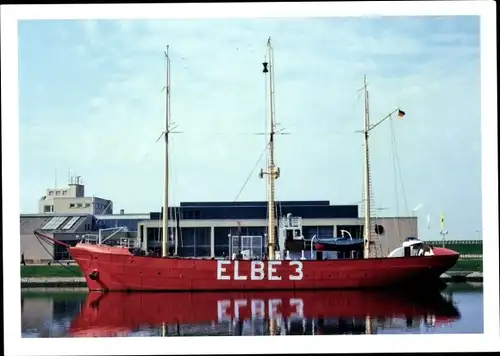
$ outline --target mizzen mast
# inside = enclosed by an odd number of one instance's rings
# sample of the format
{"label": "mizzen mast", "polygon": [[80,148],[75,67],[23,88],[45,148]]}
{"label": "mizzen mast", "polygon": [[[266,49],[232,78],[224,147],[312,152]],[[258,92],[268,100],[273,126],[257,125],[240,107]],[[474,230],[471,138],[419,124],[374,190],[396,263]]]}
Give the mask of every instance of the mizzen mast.
{"label": "mizzen mast", "polygon": [[369,93],[367,87],[366,74],[364,77],[364,83],[362,89],[364,92],[364,128],[362,132],[364,136],[364,192],[363,200],[364,204],[364,258],[370,258],[371,234],[371,175],[370,168],[371,170],[369,151],[369,132],[377,127],[386,120],[392,117],[393,114],[397,113],[399,118],[405,117],[405,112],[398,108],[394,110],[383,118],[374,124],[370,125],[369,104]]}
{"label": "mizzen mast", "polygon": [[162,257],[166,257],[168,254],[168,220],[169,216],[168,212],[169,210],[168,206],[169,170],[169,153],[168,148],[170,128],[170,66],[169,47],[168,44],[165,53],[164,51],[165,57],[166,72],[165,83],[165,129],[164,133],[165,139],[165,151],[164,174],[163,208],[162,231]]}
{"label": "mizzen mast", "polygon": [[279,178],[280,172],[279,168],[275,166],[274,157],[274,140],[276,133],[276,126],[274,118],[275,109],[274,92],[274,65],[273,48],[271,44],[271,38],[269,37],[267,44],[267,60],[263,62],[263,72],[268,78],[269,82],[268,86],[269,90],[269,103],[268,107],[269,113],[269,132],[268,155],[268,169],[266,173],[261,169],[260,176],[261,179],[265,173],[267,175],[268,199],[268,259],[272,261],[275,257],[275,193],[275,179]]}

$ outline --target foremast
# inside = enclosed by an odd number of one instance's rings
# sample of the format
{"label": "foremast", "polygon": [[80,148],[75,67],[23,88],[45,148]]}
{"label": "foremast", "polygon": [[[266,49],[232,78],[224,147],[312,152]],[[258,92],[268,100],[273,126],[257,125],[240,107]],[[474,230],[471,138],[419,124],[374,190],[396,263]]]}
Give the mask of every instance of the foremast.
{"label": "foremast", "polygon": [[268,85],[269,102],[268,106],[269,116],[269,131],[268,154],[268,163],[267,172],[261,170],[260,175],[262,179],[265,173],[267,176],[268,202],[268,230],[267,234],[268,240],[268,259],[271,260],[275,259],[275,228],[276,224],[275,209],[275,180],[280,176],[280,171],[278,167],[276,167],[274,159],[274,139],[276,135],[276,126],[274,117],[275,111],[274,88],[274,53],[271,41],[271,37],[269,37],[267,44],[267,58],[263,63],[263,73],[267,76],[266,81],[268,80]]}
{"label": "foremast", "polygon": [[162,257],[166,257],[168,254],[168,221],[169,215],[168,213],[169,209],[168,205],[169,171],[169,153],[168,146],[169,142],[170,124],[170,65],[169,48],[168,44],[165,53],[164,51],[166,68],[165,85],[165,130],[163,133],[165,138],[164,175],[163,207],[162,226]]}
{"label": "foremast", "polygon": [[363,132],[364,140],[364,195],[363,199],[364,203],[364,234],[363,232],[364,240],[364,258],[370,258],[371,229],[371,200],[370,167],[369,142],[370,119],[369,114],[369,100],[366,75],[365,74],[363,87],[364,95],[364,128]]}

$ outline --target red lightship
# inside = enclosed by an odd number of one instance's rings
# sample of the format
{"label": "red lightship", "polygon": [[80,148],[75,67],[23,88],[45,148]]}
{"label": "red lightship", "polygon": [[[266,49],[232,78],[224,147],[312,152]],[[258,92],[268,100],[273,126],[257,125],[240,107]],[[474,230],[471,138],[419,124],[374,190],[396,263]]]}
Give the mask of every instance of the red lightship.
{"label": "red lightship", "polygon": [[[96,245],[81,242],[72,247],[65,245],[71,255],[81,268],[90,290],[122,291],[126,290],[145,291],[173,291],[182,290],[187,291],[323,289],[363,288],[384,287],[405,283],[432,283],[455,264],[460,255],[454,251],[443,248],[433,248],[415,238],[407,238],[401,247],[394,250],[386,257],[378,257],[373,253],[372,226],[370,214],[370,193],[371,185],[369,179],[368,138],[370,130],[397,112],[400,117],[406,114],[398,108],[375,125],[369,125],[368,110],[365,110],[365,128],[363,132],[365,140],[364,221],[364,239],[349,239],[341,238],[308,240],[303,237],[301,217],[284,216],[276,224],[274,195],[275,181],[281,174],[274,161],[274,136],[277,132],[274,120],[274,100],[273,49],[269,38],[268,45],[268,62],[264,62],[264,74],[268,73],[270,97],[269,157],[267,171],[260,171],[261,178],[267,175],[268,201],[267,256],[256,256],[250,251],[240,251],[229,259],[220,260],[213,258],[202,259],[168,256],[167,242],[168,236],[167,214],[163,214],[162,257],[145,256],[144,251],[118,246]],[[168,138],[166,137],[164,204],[163,211],[168,213]],[[168,69],[166,87],[167,103],[165,136],[171,132],[170,117],[170,75]],[[357,258],[325,259],[325,251],[345,251]],[[35,231],[36,237],[62,244]],[[365,77],[365,107],[368,108],[368,94]],[[278,224],[278,234],[275,238],[275,228]],[[170,62],[167,51],[167,69]]]}

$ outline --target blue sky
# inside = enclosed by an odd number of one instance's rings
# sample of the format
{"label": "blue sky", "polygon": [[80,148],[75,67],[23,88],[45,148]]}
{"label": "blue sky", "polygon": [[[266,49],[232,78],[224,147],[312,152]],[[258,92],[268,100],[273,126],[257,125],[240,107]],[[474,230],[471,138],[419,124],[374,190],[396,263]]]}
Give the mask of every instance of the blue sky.
{"label": "blue sky", "polygon": [[[418,212],[420,236],[424,238],[439,238],[439,213],[444,210],[449,238],[475,238],[481,226],[480,71],[479,17],[431,17],[335,18],[275,20],[125,20],[19,21],[19,40],[21,213],[37,212],[37,200],[54,182],[54,169],[58,171],[58,186],[65,186],[69,169],[84,178],[87,193],[114,200],[114,208],[132,212],[159,211],[162,201],[162,170],[163,144],[156,141],[164,126],[164,68],[163,49],[170,43],[172,74],[172,119],[184,133],[173,137],[171,148],[171,204],[181,201],[234,200],[264,148],[264,137],[250,134],[264,131],[266,110],[264,79],[262,66],[267,38],[271,35],[275,51],[276,119],[290,135],[277,137],[276,158],[282,174],[277,183],[278,200],[327,199],[334,204],[352,204],[360,201],[362,192],[362,137],[353,131],[361,129],[363,122],[363,104],[357,93],[366,72],[369,81],[371,120],[375,122],[399,106],[407,113],[403,120],[386,121],[373,132],[371,146],[375,208],[384,208],[380,215],[410,215],[415,205],[424,204]],[[266,200],[266,186],[255,171],[238,200]],[[404,188],[403,194],[398,171],[394,174],[391,127],[395,134]],[[431,230],[426,227],[426,214],[431,214]]]}

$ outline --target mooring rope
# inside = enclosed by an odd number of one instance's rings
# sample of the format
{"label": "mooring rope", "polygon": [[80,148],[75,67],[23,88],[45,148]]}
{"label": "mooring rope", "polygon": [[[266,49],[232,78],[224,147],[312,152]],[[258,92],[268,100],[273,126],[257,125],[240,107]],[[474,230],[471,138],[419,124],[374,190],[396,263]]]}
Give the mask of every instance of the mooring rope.
{"label": "mooring rope", "polygon": [[[53,260],[76,276],[79,276],[75,272],[66,266],[62,264],[59,260],[56,260],[54,255],[45,247],[41,240],[43,238],[46,243],[54,245],[54,246],[58,244],[66,248],[70,247],[71,246],[61,242],[44,235],[36,231],[35,230],[34,234],[37,240],[40,244],[42,247]],[[34,277],[29,277],[28,281],[32,278]]]}

